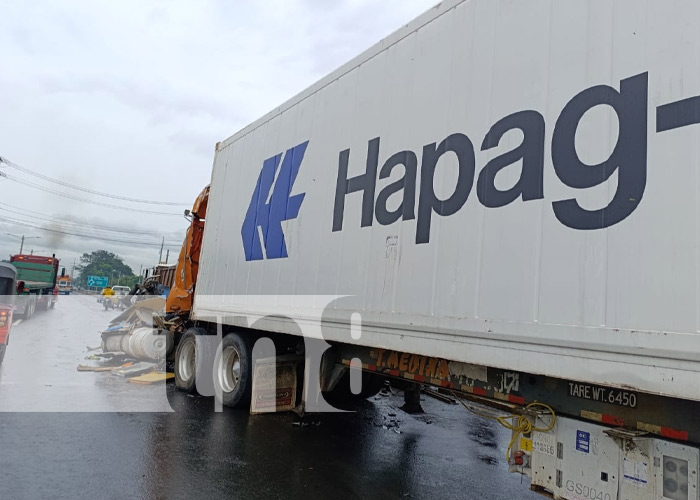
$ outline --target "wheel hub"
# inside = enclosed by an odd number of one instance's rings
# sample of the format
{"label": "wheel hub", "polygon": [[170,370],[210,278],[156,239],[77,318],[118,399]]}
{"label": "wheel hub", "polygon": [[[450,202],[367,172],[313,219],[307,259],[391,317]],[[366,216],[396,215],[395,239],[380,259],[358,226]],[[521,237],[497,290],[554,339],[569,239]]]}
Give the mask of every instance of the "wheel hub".
{"label": "wheel hub", "polygon": [[221,360],[219,364],[218,376],[220,385],[223,391],[227,393],[233,392],[238,385],[240,378],[241,372],[240,355],[234,346],[228,346],[222,351]]}
{"label": "wheel hub", "polygon": [[195,346],[193,342],[187,342],[181,349],[178,362],[180,374],[184,381],[189,381],[194,376],[195,370]]}

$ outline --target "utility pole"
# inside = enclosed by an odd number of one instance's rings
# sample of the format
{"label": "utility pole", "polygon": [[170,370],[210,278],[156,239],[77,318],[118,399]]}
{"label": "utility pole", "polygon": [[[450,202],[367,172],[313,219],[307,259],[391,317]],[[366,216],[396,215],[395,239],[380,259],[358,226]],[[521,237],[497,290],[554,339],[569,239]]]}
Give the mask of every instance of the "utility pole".
{"label": "utility pole", "polygon": [[72,279],[73,278],[75,277],[75,270],[76,262],[77,258],[74,258],[74,260],[70,275]]}
{"label": "utility pole", "polygon": [[166,264],[168,263],[169,255],[169,249],[167,249],[165,263]]}
{"label": "utility pole", "polygon": [[159,265],[162,261],[162,255],[164,244],[164,235],[162,241],[162,242],[160,250],[159,261]]}
{"label": "utility pole", "polygon": [[[33,236],[25,237],[23,234],[21,237],[21,244],[19,254],[22,254],[24,245],[25,239],[37,239],[41,237],[37,236]],[[33,251],[32,249],[32,253],[33,255]]]}
{"label": "utility pole", "polygon": [[18,235],[10,233],[6,233],[7,235],[19,238],[21,239],[21,243],[20,247],[19,254],[22,254],[25,241],[25,239],[35,239],[42,238],[39,236],[30,236]]}

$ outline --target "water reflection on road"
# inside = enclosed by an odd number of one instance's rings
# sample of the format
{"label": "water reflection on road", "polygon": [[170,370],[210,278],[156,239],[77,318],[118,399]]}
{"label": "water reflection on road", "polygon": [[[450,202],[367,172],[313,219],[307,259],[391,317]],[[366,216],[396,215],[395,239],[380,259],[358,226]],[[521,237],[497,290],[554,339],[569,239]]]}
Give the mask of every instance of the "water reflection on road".
{"label": "water reflection on road", "polygon": [[[0,370],[0,468],[9,480],[0,483],[0,498],[262,498],[306,499],[351,498],[532,499],[541,497],[530,491],[519,476],[509,474],[503,457],[510,434],[493,422],[471,415],[461,408],[428,397],[422,402],[426,414],[411,417],[398,409],[402,403],[401,393],[375,397],[359,405],[354,413],[313,416],[308,426],[295,426],[298,419],[293,413],[251,416],[245,411],[214,412],[213,400],[181,394],[170,385],[157,388],[133,386],[107,373],[78,373],[75,366],[85,359],[86,347],[99,345],[99,332],[110,318],[91,297],[71,296],[69,301],[62,298],[55,310],[40,314],[14,331],[7,357]],[[171,411],[117,412],[126,402],[146,408]],[[29,409],[31,413],[7,411]]]}

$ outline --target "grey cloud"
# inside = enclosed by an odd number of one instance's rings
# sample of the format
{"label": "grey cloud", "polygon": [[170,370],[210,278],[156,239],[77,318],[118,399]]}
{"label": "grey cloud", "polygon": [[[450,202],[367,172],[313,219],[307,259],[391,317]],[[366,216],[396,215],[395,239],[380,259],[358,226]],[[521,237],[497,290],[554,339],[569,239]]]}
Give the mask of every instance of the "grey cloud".
{"label": "grey cloud", "polygon": [[207,134],[189,130],[181,130],[172,134],[168,138],[168,140],[181,147],[187,148],[196,155],[205,157],[209,159],[214,157],[214,149],[216,142],[222,139],[214,134]]}
{"label": "grey cloud", "polygon": [[110,95],[118,101],[136,110],[149,113],[159,122],[170,122],[174,116],[194,117],[203,115],[222,120],[229,121],[235,118],[235,114],[219,101],[203,96],[174,89],[165,82],[150,86],[106,75],[102,76],[92,75],[93,76],[68,77],[44,76],[39,79],[40,86],[46,93],[70,93],[81,95],[88,93],[102,93]]}

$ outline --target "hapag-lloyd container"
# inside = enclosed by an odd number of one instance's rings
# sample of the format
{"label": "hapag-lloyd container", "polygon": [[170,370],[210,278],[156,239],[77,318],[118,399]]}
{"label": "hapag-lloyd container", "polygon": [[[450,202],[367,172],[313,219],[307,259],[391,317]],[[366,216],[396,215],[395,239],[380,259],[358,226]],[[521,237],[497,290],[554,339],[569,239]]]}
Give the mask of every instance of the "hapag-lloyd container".
{"label": "hapag-lloyd container", "polygon": [[[541,0],[525,2],[447,0],[218,146],[215,159],[194,313],[199,318],[222,316],[227,323],[298,335],[322,313],[325,339],[387,348],[470,363],[700,400],[700,247],[700,97],[700,3],[692,2],[565,2]],[[348,327],[353,312],[361,316],[361,329],[353,336]]]}

